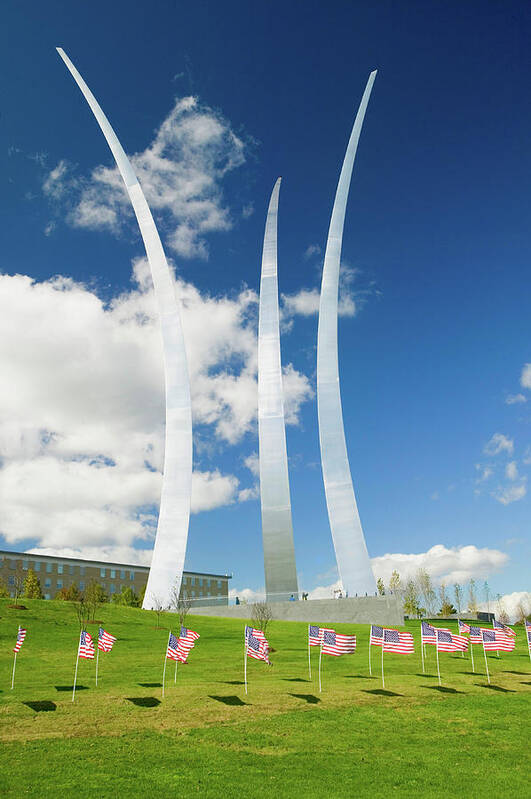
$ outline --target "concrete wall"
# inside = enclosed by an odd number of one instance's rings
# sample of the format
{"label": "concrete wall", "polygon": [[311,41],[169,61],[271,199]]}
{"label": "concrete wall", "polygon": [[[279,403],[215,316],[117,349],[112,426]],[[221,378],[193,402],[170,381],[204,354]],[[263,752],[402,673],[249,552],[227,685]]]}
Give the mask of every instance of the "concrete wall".
{"label": "concrete wall", "polygon": [[[404,622],[402,602],[395,596],[372,597],[351,598],[336,600],[331,599],[269,603],[273,614],[273,619],[291,621],[301,621],[323,625],[331,623],[362,623],[395,626],[401,626]],[[190,613],[196,615],[203,615],[233,618],[249,619],[252,613],[252,604],[242,605],[193,608]]]}

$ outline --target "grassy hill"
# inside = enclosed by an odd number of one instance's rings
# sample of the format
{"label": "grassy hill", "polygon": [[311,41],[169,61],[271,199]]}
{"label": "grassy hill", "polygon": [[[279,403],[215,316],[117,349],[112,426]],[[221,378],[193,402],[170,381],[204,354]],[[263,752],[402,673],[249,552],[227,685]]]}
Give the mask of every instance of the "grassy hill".
{"label": "grassy hill", "polygon": [[[322,693],[317,690],[317,649],[312,652],[313,681],[308,680],[307,627],[304,623],[272,622],[268,631],[274,666],[248,660],[249,693],[245,696],[243,682],[243,625],[242,621],[189,616],[188,624],[202,635],[185,666],[179,665],[176,685],[173,680],[173,664],[168,661],[165,698],[160,697],[162,670],[169,626],[179,629],[173,614],[162,614],[159,629],[155,613],[105,605],[98,614],[107,630],[119,638],[112,653],[100,655],[99,686],[95,688],[95,662],[80,660],[75,704],[71,694],[79,628],[73,609],[68,603],[24,599],[25,612],[7,608],[10,600],[0,600],[0,796],[65,797],[152,796],[257,797],[269,789],[278,797],[421,796],[527,796],[529,757],[521,724],[531,706],[531,667],[523,630],[519,630],[516,652],[488,658],[492,684],[487,686],[481,647],[475,647],[477,674],[471,672],[470,656],[440,654],[443,689],[438,688],[433,647],[428,647],[426,675],[422,673],[419,647],[413,656],[385,655],[386,691],[381,691],[380,652],[373,648],[373,679],[368,675],[368,626],[335,624],[336,630],[358,635],[357,654],[338,658],[323,656]],[[10,691],[13,647],[19,622],[29,630],[18,659],[15,690]],[[406,626],[419,640],[419,623],[410,621]],[[97,635],[97,624],[87,629]]]}

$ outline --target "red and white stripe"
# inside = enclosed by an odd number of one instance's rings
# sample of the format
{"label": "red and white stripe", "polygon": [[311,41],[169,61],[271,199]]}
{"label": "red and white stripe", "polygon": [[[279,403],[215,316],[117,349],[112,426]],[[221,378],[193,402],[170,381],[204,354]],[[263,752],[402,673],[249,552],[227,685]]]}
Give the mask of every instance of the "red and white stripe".
{"label": "red and white stripe", "polygon": [[350,636],[336,633],[333,631],[326,631],[329,632],[334,632],[335,638],[335,643],[325,643],[325,637],[323,637],[322,651],[323,653],[335,656],[340,656],[346,654],[353,654],[356,650],[356,635]]}
{"label": "red and white stripe", "polygon": [[467,651],[468,647],[468,639],[463,636],[454,634],[444,630],[444,632],[449,634],[451,639],[450,641],[442,639],[437,633],[437,648],[439,652],[444,652]]}
{"label": "red and white stripe", "polygon": [[[384,634],[383,651],[404,654],[409,654],[414,653],[414,643],[413,634],[406,632],[401,632],[391,629],[385,629]],[[389,633],[396,633],[398,637],[398,641],[395,636],[389,636]]]}
{"label": "red and white stripe", "polygon": [[13,651],[15,654],[18,653],[23,643],[27,632],[25,628],[18,627],[17,640]]}
{"label": "red and white stripe", "polygon": [[95,650],[93,641],[91,636],[87,631],[82,631],[80,635],[80,639],[78,653],[78,657],[88,659],[94,659],[95,655]]}
{"label": "red and white stripe", "polygon": [[117,639],[102,628],[98,638],[98,648],[100,651],[109,652],[112,650],[113,646]]}
{"label": "red and white stripe", "polygon": [[185,634],[180,636],[177,647],[177,651],[178,659],[182,662],[186,662],[189,653],[194,646],[196,640],[201,636],[197,633],[187,629]]}
{"label": "red and white stripe", "polygon": [[[496,639],[495,644],[491,648],[497,651],[513,651],[515,648],[515,638],[510,635],[499,629],[494,629]],[[486,649],[490,649],[489,645],[484,644]]]}

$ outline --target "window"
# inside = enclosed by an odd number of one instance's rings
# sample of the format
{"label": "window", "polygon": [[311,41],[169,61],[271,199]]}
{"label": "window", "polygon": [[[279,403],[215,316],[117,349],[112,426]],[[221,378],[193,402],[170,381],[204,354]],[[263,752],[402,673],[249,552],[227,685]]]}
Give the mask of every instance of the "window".
{"label": "window", "polygon": [[86,567],[82,566],[80,568],[80,576],[85,576],[85,568]]}
{"label": "window", "polygon": [[51,586],[51,580],[50,578],[46,578],[45,582],[45,586],[46,588],[50,588]]}
{"label": "window", "polygon": [[115,579],[116,577],[116,571],[115,569],[111,569],[110,571],[110,575],[111,579]]}
{"label": "window", "polygon": [[33,567],[34,565],[34,571],[36,572],[40,572],[41,568],[41,563],[39,562],[34,562]]}
{"label": "window", "polygon": [[59,574],[63,574],[63,570],[64,568],[63,564],[57,564],[57,573]]}
{"label": "window", "polygon": [[57,580],[57,585],[56,583],[57,590],[59,590],[63,588],[63,581],[61,580]]}
{"label": "window", "polygon": [[51,599],[51,595],[49,593],[45,593],[44,596],[44,597],[46,600],[50,600]]}
{"label": "window", "polygon": [[120,579],[125,580],[126,574],[125,575],[125,570],[121,569],[123,570],[120,570]]}
{"label": "window", "polygon": [[104,568],[100,568],[100,577],[105,578],[106,574],[106,569]]}
{"label": "window", "polygon": [[[190,579],[190,583],[193,587],[195,584],[195,577],[191,577]],[[195,592],[193,592],[194,597],[195,596]]]}
{"label": "window", "polygon": [[14,559],[10,559],[9,563],[10,569],[13,569],[13,571],[16,567],[16,562]]}
{"label": "window", "polygon": [[130,571],[130,579],[131,581],[135,579],[135,575],[134,571]]}
{"label": "window", "polygon": [[53,564],[49,562],[47,562],[46,565],[46,572],[48,573],[52,573],[52,568]]}
{"label": "window", "polygon": [[69,566],[69,574],[72,575],[74,574],[74,566],[75,565],[71,564]]}
{"label": "window", "polygon": [[28,560],[23,560],[22,562],[23,566],[23,570],[27,571],[28,569],[29,564]]}
{"label": "window", "polygon": [[217,585],[218,589],[221,589],[222,587],[222,580],[218,579],[217,581]]}
{"label": "window", "polygon": [[[110,593],[112,594],[116,593],[116,587],[114,583],[111,583],[110,586]],[[111,574],[112,576],[112,571]]]}
{"label": "window", "polygon": [[192,590],[191,592],[191,596],[194,597],[195,597],[195,590]]}
{"label": "window", "polygon": [[207,581],[207,587],[210,588],[211,588],[211,581],[209,578]]}
{"label": "window", "polygon": [[79,586],[80,591],[84,591],[85,589],[85,583],[80,581]]}
{"label": "window", "polygon": [[199,578],[199,586],[202,587],[203,585],[203,578]]}
{"label": "window", "polygon": [[8,581],[9,586],[14,586],[14,576],[10,575],[12,576],[9,576]]}

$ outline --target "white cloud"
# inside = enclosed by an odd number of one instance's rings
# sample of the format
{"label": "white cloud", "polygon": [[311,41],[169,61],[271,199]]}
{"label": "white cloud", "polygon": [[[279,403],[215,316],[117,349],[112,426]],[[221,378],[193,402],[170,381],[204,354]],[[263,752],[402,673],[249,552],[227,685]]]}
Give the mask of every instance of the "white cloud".
{"label": "white cloud", "polygon": [[[0,534],[10,543],[36,539],[39,546],[105,549],[150,545],[156,520],[163,457],[164,393],[160,332],[145,259],[138,259],[134,265],[135,286],[106,305],[92,290],[63,276],[39,283],[24,275],[0,275]],[[195,430],[206,425],[211,441],[235,443],[255,427],[257,408],[256,363],[256,296],[247,290],[232,298],[202,295],[193,285],[178,282],[183,300],[183,319],[191,377]],[[242,488],[236,476],[197,466],[193,479],[192,512],[200,512],[256,496],[256,487]],[[284,371],[287,422],[297,424],[300,407],[312,394],[308,379],[289,364]]]}
{"label": "white cloud", "polygon": [[475,468],[481,473],[476,479],[475,483],[480,483],[486,481],[491,477],[493,473],[493,469],[488,466],[483,466],[480,464],[476,464]]}
{"label": "white cloud", "polygon": [[295,294],[290,295],[282,294],[283,316],[290,317],[294,315],[310,316],[318,313],[319,309],[320,294],[317,288],[312,289],[302,289]]}
{"label": "white cloud", "polygon": [[509,455],[513,453],[514,449],[514,441],[501,433],[495,433],[484,448],[484,453],[491,456],[494,456],[503,452],[507,452]]}
{"label": "white cloud", "polygon": [[499,600],[491,600],[490,603],[483,602],[478,605],[480,610],[494,612],[498,618],[501,610],[505,611],[509,617],[512,624],[520,618],[519,608],[522,607],[527,616],[531,611],[531,593],[527,591],[519,591],[504,595]]}
{"label": "white cloud", "polygon": [[523,368],[520,379],[520,383],[523,388],[531,389],[531,363],[526,363]]}
{"label": "white cloud", "polygon": [[516,461],[512,461],[507,463],[505,469],[505,474],[507,478],[512,481],[518,479],[518,471]]}
{"label": "white cloud", "polygon": [[527,477],[522,477],[517,484],[505,486],[500,486],[492,495],[497,501],[504,505],[508,505],[525,497],[527,492]]}
{"label": "white cloud", "polygon": [[523,403],[527,402],[527,398],[523,394],[519,393],[514,395],[508,395],[505,400],[505,403],[509,405]]}
{"label": "white cloud", "polygon": [[241,603],[247,603],[251,604],[257,602],[263,602],[266,597],[265,588],[262,588],[256,591],[256,590],[248,588],[239,589],[235,588],[231,588],[229,591],[229,600],[235,600],[237,596]]}
{"label": "white cloud", "polygon": [[463,583],[472,578],[477,579],[484,578],[501,569],[508,562],[508,555],[498,550],[486,548],[479,548],[473,545],[448,548],[440,543],[432,547],[427,552],[406,554],[397,553],[380,556],[371,559],[371,563],[375,577],[382,577],[387,586],[392,573],[396,569],[401,576],[402,580],[415,576],[419,568],[426,569],[435,582]]}
{"label": "white cloud", "polygon": [[[224,200],[221,186],[225,175],[245,162],[245,145],[222,115],[199,102],[194,96],[176,100],[173,108],[156,132],[154,140],[144,151],[131,156],[131,161],[153,212],[164,224],[169,246],[182,257],[208,257],[206,234],[229,230],[233,224],[230,211]],[[48,175],[43,185],[44,193],[59,204],[68,203],[68,221],[75,226],[97,230],[105,229],[117,235],[132,212],[117,167],[97,166],[88,180],[77,177],[66,161],[62,160]],[[242,215],[250,215],[248,205]]]}
{"label": "white cloud", "polygon": [[253,452],[247,457],[246,457],[244,462],[246,467],[249,469],[254,476],[259,476],[259,458],[257,452]]}
{"label": "white cloud", "polygon": [[318,244],[310,244],[307,248],[304,253],[304,259],[307,260],[311,259],[312,257],[320,254],[322,250]]}

